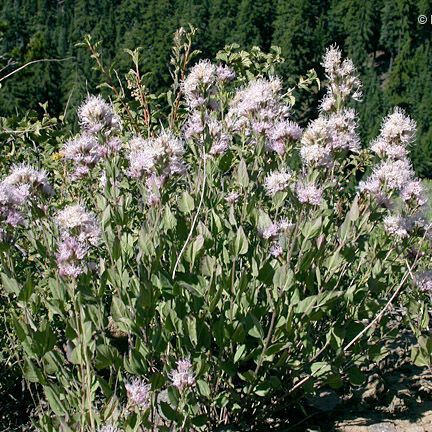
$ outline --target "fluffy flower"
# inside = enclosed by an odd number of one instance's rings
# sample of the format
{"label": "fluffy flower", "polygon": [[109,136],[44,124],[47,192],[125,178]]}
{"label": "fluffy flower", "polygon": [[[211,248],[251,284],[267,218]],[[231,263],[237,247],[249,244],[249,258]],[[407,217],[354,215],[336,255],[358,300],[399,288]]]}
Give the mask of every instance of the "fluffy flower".
{"label": "fluffy flower", "polygon": [[74,237],[66,236],[60,244],[56,256],[60,276],[67,277],[76,278],[85,271],[85,269],[83,261],[86,256],[89,248]]}
{"label": "fluffy flower", "polygon": [[285,170],[286,171],[278,171],[270,173],[265,179],[264,187],[268,195],[273,196],[278,192],[287,190],[289,186],[290,181],[292,177],[291,173]]}
{"label": "fluffy flower", "polygon": [[84,207],[79,204],[75,204],[66,207],[57,214],[56,221],[63,236],[75,236],[79,241],[84,243],[87,242],[93,245],[97,245],[100,239],[101,233],[100,225],[93,213],[87,211]]}
{"label": "fluffy flower", "polygon": [[302,146],[300,152],[303,163],[307,166],[316,166],[329,167],[333,164],[334,155],[341,150],[346,150],[357,153],[360,149],[360,140],[356,131],[357,127],[356,112],[351,109],[345,109],[329,115],[322,114],[315,120],[310,123],[302,136],[301,143]]}
{"label": "fluffy flower", "polygon": [[209,115],[204,115],[198,111],[192,111],[189,116],[184,129],[184,135],[186,139],[195,139],[200,138],[202,133],[203,133],[205,128],[205,123],[209,122]]}
{"label": "fluffy flower", "polygon": [[150,392],[151,386],[145,383],[143,379],[135,378],[125,384],[125,388],[127,393],[128,400],[131,405],[134,405],[144,410],[150,406]]}
{"label": "fluffy flower", "polygon": [[229,147],[230,139],[229,135],[225,131],[222,123],[218,121],[214,120],[210,120],[207,124],[208,130],[212,141],[212,145],[209,152],[213,156],[225,153]]}
{"label": "fluffy flower", "polygon": [[270,247],[269,251],[270,255],[276,258],[280,257],[283,253],[283,251],[282,247],[278,244],[274,244]]}
{"label": "fluffy flower", "polygon": [[405,202],[410,203],[414,203],[415,206],[422,206],[426,204],[427,200],[424,188],[422,182],[419,180],[412,180],[404,185],[401,191],[401,197]]}
{"label": "fluffy flower", "polygon": [[232,191],[225,197],[225,201],[229,204],[231,205],[235,204],[238,200],[240,195],[239,194],[238,192]]}
{"label": "fluffy flower", "polygon": [[43,170],[37,170],[29,165],[25,164],[18,164],[13,166],[10,173],[3,181],[6,185],[7,184],[14,186],[18,186],[27,185],[29,188],[29,192],[34,193],[41,192],[48,195],[53,195],[53,189],[48,180],[47,173]]}
{"label": "fluffy flower", "polygon": [[393,160],[404,159],[408,156],[406,148],[402,145],[393,145],[381,137],[373,141],[370,148],[375,153],[381,158],[385,158],[386,157]]}
{"label": "fluffy flower", "polygon": [[409,234],[408,230],[407,221],[399,215],[395,216],[389,215],[384,220],[384,227],[386,231],[390,234],[400,238],[406,238]]}
{"label": "fluffy flower", "polygon": [[324,97],[321,104],[321,109],[326,112],[336,109],[336,105],[338,100],[343,103],[351,96],[353,100],[361,100],[362,96],[361,86],[362,86],[353,63],[351,59],[342,59],[342,55],[340,49],[336,46],[330,46],[327,50],[324,56],[322,64],[325,70],[326,76],[328,80],[327,93]]}
{"label": "fluffy flower", "polygon": [[235,73],[229,66],[225,65],[218,65],[216,69],[216,76],[218,81],[223,82],[230,82],[235,79],[236,74]]}
{"label": "fluffy flower", "polygon": [[330,146],[332,150],[349,150],[353,152],[358,152],[360,148],[360,140],[356,132],[357,127],[356,112],[352,109],[345,109],[329,116],[327,123],[327,127],[330,132]]}
{"label": "fluffy flower", "polygon": [[262,238],[266,240],[278,238],[277,237],[279,234],[279,225],[275,223],[273,223],[263,228],[259,229],[259,233]]}
{"label": "fluffy flower", "polygon": [[407,183],[411,181],[414,175],[413,170],[409,161],[402,159],[404,160],[388,161],[384,161],[376,167],[374,169],[372,173],[366,181],[361,181],[359,185],[360,191],[365,191],[374,194],[382,193],[386,190],[393,191],[400,191],[405,185]]}
{"label": "fluffy flower", "polygon": [[97,432],[120,432],[122,431],[118,428],[112,425],[105,425],[98,428]]}
{"label": "fluffy flower", "polygon": [[416,273],[414,276],[414,281],[416,285],[421,291],[426,292],[431,292],[432,290],[432,271],[428,270],[430,271],[425,271]]}
{"label": "fluffy flower", "polygon": [[415,138],[416,130],[416,125],[415,121],[408,117],[402,109],[396,106],[391,114],[386,117],[381,128],[381,137],[387,142],[393,143],[394,145],[401,144],[405,146],[413,142]]}
{"label": "fluffy flower", "polygon": [[22,208],[30,194],[28,185],[15,186],[1,181],[0,186],[0,215],[6,223],[14,227],[24,224],[24,217],[22,213]]}
{"label": "fluffy flower", "polygon": [[88,174],[89,170],[99,162],[103,153],[102,147],[96,137],[88,133],[84,133],[73,139],[66,142],[63,147],[62,152],[65,159],[74,163],[75,170],[72,176],[75,179],[79,179]]}
{"label": "fluffy flower", "polygon": [[[282,82],[277,78],[273,78],[267,79],[258,79],[250,81],[247,86],[237,91],[233,99],[231,100],[229,110],[227,114],[227,122],[234,131],[250,133],[254,132],[260,134],[270,135],[276,122],[284,121],[289,116],[289,107],[283,103],[281,91],[282,89]],[[294,134],[295,135],[297,131],[291,130]]]}
{"label": "fluffy flower", "polygon": [[81,126],[90,133],[95,133],[100,131],[105,128],[108,129],[114,129],[119,127],[119,121],[114,112],[112,106],[105,101],[101,96],[94,96],[92,95],[87,97],[78,110],[78,116]]}
{"label": "fluffy flower", "polygon": [[331,150],[327,147],[323,146],[319,144],[314,144],[301,147],[300,152],[301,157],[303,162],[306,166],[316,166],[329,167],[332,165],[333,159],[331,155]]}
{"label": "fluffy flower", "polygon": [[173,385],[181,391],[185,388],[193,386],[195,383],[195,378],[194,374],[192,370],[192,366],[191,362],[187,359],[182,359],[177,361],[177,368],[172,371],[169,375],[170,380],[172,381]]}
{"label": "fluffy flower", "polygon": [[201,60],[200,62],[193,66],[189,74],[182,84],[183,91],[187,102],[190,108],[195,109],[206,104],[208,96],[214,92],[214,87],[216,80],[216,67],[209,60]]}
{"label": "fluffy flower", "polygon": [[169,131],[164,131],[157,137],[144,140],[140,137],[136,137],[130,144],[131,151],[128,156],[129,160],[129,174],[133,177],[140,178],[155,174],[165,177],[175,174],[180,174],[184,172],[185,168],[182,159],[184,152],[183,142]]}
{"label": "fluffy flower", "polygon": [[305,203],[313,205],[320,205],[322,201],[322,190],[318,188],[315,184],[311,183],[307,183],[299,182],[296,187],[296,192],[298,198],[301,203]]}
{"label": "fluffy flower", "polygon": [[302,129],[298,124],[288,120],[282,120],[275,123],[273,127],[267,131],[268,140],[266,146],[270,150],[274,151],[281,155],[284,155],[286,150],[286,144],[297,140],[301,137],[302,133]]}

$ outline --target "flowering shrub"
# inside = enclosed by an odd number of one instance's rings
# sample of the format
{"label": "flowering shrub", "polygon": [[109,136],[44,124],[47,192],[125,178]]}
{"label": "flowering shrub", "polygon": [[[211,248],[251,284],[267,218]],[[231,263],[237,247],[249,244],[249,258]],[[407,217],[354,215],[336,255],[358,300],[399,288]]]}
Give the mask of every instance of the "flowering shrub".
{"label": "flowering shrub", "polygon": [[[429,258],[430,227],[423,214],[426,202],[420,181],[416,179],[407,156],[415,135],[415,123],[399,108],[384,119],[379,138],[363,149],[357,131],[357,116],[350,104],[361,98],[361,85],[351,60],[343,59],[338,48],[330,47],[323,58],[327,82],[319,116],[303,130],[293,119],[292,89],[286,92],[280,78],[257,71],[248,75],[234,62],[218,65],[201,60],[178,80],[165,123],[136,74],[133,93],[141,103],[134,109],[117,97],[115,107],[98,96],[90,96],[77,111],[81,133],[63,143],[57,168],[48,174],[25,165],[15,166],[0,184],[2,282],[5,295],[14,306],[12,320],[23,351],[22,371],[27,380],[43,392],[38,421],[39,430],[87,431],[204,430],[226,424],[238,424],[244,430],[260,424],[324,384],[337,388],[350,381],[355,386],[363,380],[362,365],[386,357],[386,341],[394,338],[399,319],[407,319],[419,338],[419,345],[412,349],[417,364],[428,363],[427,340],[420,334],[427,326],[426,297],[431,289],[431,273],[425,267]],[[173,52],[186,66],[189,53],[188,36],[184,31],[175,36],[186,43]],[[397,300],[407,313],[392,321],[391,306]]]}

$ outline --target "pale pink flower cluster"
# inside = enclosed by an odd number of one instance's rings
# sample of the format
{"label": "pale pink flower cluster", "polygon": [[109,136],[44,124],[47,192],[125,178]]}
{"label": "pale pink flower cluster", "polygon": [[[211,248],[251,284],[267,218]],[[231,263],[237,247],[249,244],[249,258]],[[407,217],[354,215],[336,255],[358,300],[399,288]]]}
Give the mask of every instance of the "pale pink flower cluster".
{"label": "pale pink flower cluster", "polygon": [[47,195],[53,195],[54,191],[48,179],[47,173],[43,170],[37,170],[29,165],[24,163],[22,164],[18,164],[13,166],[10,173],[3,181],[3,182],[15,187],[28,186],[30,193],[33,195],[40,193]]}
{"label": "pale pink flower cluster", "polygon": [[145,410],[150,407],[150,392],[151,386],[143,379],[138,378],[134,378],[125,384],[125,388],[127,393],[128,401],[132,406],[136,406],[140,409]]}
{"label": "pale pink flower cluster", "polygon": [[27,187],[15,187],[2,181],[0,184],[0,215],[5,223],[13,227],[24,224],[24,216],[22,212],[22,209],[29,195],[29,191]]}
{"label": "pale pink flower cluster", "polygon": [[345,109],[329,115],[322,114],[315,120],[310,123],[302,136],[300,152],[304,165],[308,166],[325,167],[331,167],[333,163],[335,155],[342,150],[357,152],[360,150],[360,140],[356,130],[358,128],[355,110],[351,109]]}
{"label": "pale pink flower cluster", "polygon": [[414,281],[417,286],[421,291],[430,293],[431,291],[432,293],[432,271],[428,269],[428,271],[419,272],[414,275]]}
{"label": "pale pink flower cluster", "polygon": [[225,200],[228,204],[232,205],[238,202],[240,195],[238,192],[234,191],[232,191],[226,195]]}
{"label": "pale pink flower cluster", "polygon": [[84,130],[90,133],[96,133],[103,130],[106,132],[119,128],[119,119],[115,114],[111,105],[106,102],[101,96],[97,96],[89,95],[78,109],[78,116],[80,124]]}
{"label": "pale pink flower cluster", "polygon": [[263,227],[258,230],[259,235],[265,240],[270,241],[269,253],[272,257],[277,258],[281,256],[284,251],[283,244],[285,244],[287,239],[291,234],[295,226],[292,222],[285,218],[283,218],[277,222],[269,224]]}
{"label": "pale pink flower cluster", "polygon": [[184,149],[184,145],[182,140],[178,138],[170,131],[163,131],[155,138],[144,139],[141,137],[136,137],[129,143],[130,151],[128,156],[129,162],[129,175],[132,177],[145,180],[148,193],[148,203],[151,205],[159,204],[160,190],[170,176],[177,174],[182,174],[187,170],[183,161]]}
{"label": "pale pink flower cluster", "polygon": [[192,67],[188,75],[182,84],[182,89],[187,103],[190,109],[194,110],[198,108],[205,107],[213,109],[217,108],[217,102],[213,97],[217,90],[217,84],[231,81],[235,78],[235,74],[232,69],[225,65],[216,66],[208,60],[202,60]]}
{"label": "pale pink flower cluster", "polygon": [[[64,143],[61,152],[65,160],[71,162],[74,169],[71,177],[73,181],[86,177],[95,166],[102,160],[112,156],[120,151],[122,144],[121,140],[112,133],[119,130],[119,121],[114,112],[111,105],[107,103],[99,96],[89,96],[79,108],[78,113],[79,121],[82,128],[82,133]],[[103,131],[103,136],[97,133]]]}
{"label": "pale pink flower cluster", "polygon": [[224,154],[228,149],[231,142],[231,139],[225,122],[216,119],[207,112],[203,111],[193,110],[190,114],[184,128],[184,135],[187,140],[192,139],[196,140],[198,143],[203,144],[206,138],[209,137],[211,142],[211,146],[208,153],[213,156]]}
{"label": "pale pink flower cluster", "polygon": [[62,152],[64,159],[73,163],[74,171],[72,174],[72,179],[77,180],[85,177],[89,174],[91,169],[97,165],[101,160],[112,156],[120,151],[122,144],[120,139],[116,137],[109,138],[102,144],[97,136],[85,132],[68,141],[63,145]]}
{"label": "pale pink flower cluster", "polygon": [[85,272],[87,267],[85,260],[90,246],[95,246],[99,243],[101,235],[101,230],[100,225],[93,213],[87,211],[83,206],[77,204],[66,207],[57,214],[56,222],[60,232],[61,239],[56,256],[60,276],[75,278],[75,279],[81,274]]}
{"label": "pale pink flower cluster", "polygon": [[122,431],[118,428],[112,425],[105,425],[98,428],[97,432],[120,432]]}
{"label": "pale pink flower cluster", "polygon": [[399,193],[402,199],[413,208],[424,206],[426,202],[424,190],[420,181],[415,178],[415,174],[407,157],[406,146],[414,141],[416,126],[414,121],[404,114],[402,110],[396,108],[390,115],[386,117],[383,123],[379,137],[372,144],[371,148],[382,160],[373,170],[372,174],[364,181],[360,182],[360,190],[368,192],[380,198],[387,196],[393,192]]}
{"label": "pale pink flower cluster", "polygon": [[399,215],[395,216],[389,215],[384,218],[383,224],[384,222],[384,229],[390,234],[394,236],[398,237],[402,239],[409,236],[409,228],[408,221],[404,218]]}
{"label": "pale pink flower cluster", "polygon": [[362,96],[362,85],[358,77],[356,69],[351,59],[343,59],[340,49],[336,46],[330,46],[327,50],[324,56],[322,65],[323,65],[328,82],[327,87],[327,91],[321,103],[321,109],[328,112],[338,110],[346,101],[350,97],[355,100],[361,100]]}
{"label": "pale pink flower cluster", "polygon": [[377,139],[372,142],[371,146],[371,150],[381,158],[386,158],[394,160],[402,159],[406,159],[408,155],[407,148],[415,139],[416,129],[416,124],[412,119],[408,117],[402,109],[396,107],[393,112],[386,117],[382,125],[380,134]]}
{"label": "pale pink flower cluster", "polygon": [[266,191],[269,196],[274,196],[278,192],[285,191],[289,188],[290,182],[292,178],[292,173],[287,170],[283,170],[279,171],[275,171],[270,173],[265,179],[264,183],[264,187]]}
{"label": "pale pink flower cluster", "polygon": [[307,204],[315,206],[319,206],[321,204],[323,197],[323,193],[321,189],[317,185],[312,182],[307,182],[299,181],[296,186],[296,192],[298,199],[300,203]]}
{"label": "pale pink flower cluster", "polygon": [[228,83],[234,80],[236,76],[236,75],[233,69],[226,65],[218,65],[216,69],[216,75],[217,79],[219,82]]}
{"label": "pale pink flower cluster", "polygon": [[187,140],[193,139],[202,140],[203,135],[205,128],[205,126],[211,119],[208,113],[195,110],[189,114],[188,119],[185,125],[184,130],[184,135]]}
{"label": "pale pink flower cluster", "polygon": [[53,189],[48,180],[47,173],[43,170],[37,170],[26,164],[17,164],[12,167],[9,175],[0,182],[0,217],[7,224],[13,227],[24,224],[25,220],[23,212],[26,205],[31,202],[39,195],[53,195]]}
{"label": "pale pink flower cluster", "polygon": [[211,119],[207,124],[209,135],[211,139],[212,144],[209,153],[214,156],[219,155],[224,153],[228,150],[230,142],[230,137],[224,128],[223,123],[215,119]]}
{"label": "pale pink flower cluster", "polygon": [[259,233],[262,238],[266,240],[273,240],[277,238],[279,236],[280,230],[279,224],[276,223],[272,223],[268,225],[260,229],[259,228]]}
{"label": "pale pink flower cluster", "polygon": [[265,140],[266,148],[271,151],[275,151],[282,156],[286,151],[287,145],[294,142],[300,138],[302,130],[296,123],[288,120],[290,108],[284,103],[282,95],[282,83],[279,78],[273,77],[269,79],[260,78],[252,81],[245,87],[236,91],[235,97],[231,100],[227,116],[227,122],[233,131],[250,135],[256,134],[262,136]]}
{"label": "pale pink flower cluster", "polygon": [[67,141],[62,148],[62,153],[65,160],[73,162],[74,170],[72,175],[72,179],[76,180],[87,176],[92,168],[101,160],[101,147],[99,144],[98,138],[94,135],[83,133],[75,138]]}
{"label": "pale pink flower cluster", "polygon": [[426,195],[421,181],[415,177],[414,171],[408,158],[407,146],[415,140],[416,124],[400,108],[396,108],[384,120],[378,138],[371,145],[371,150],[378,155],[380,161],[366,180],[359,183],[359,191],[373,195],[379,204],[388,208],[393,208],[396,199],[400,198],[404,205],[400,210],[400,214],[387,216],[384,221],[384,226],[387,232],[399,238],[407,238],[415,228],[427,229],[426,223],[422,215],[423,209],[427,202]]}
{"label": "pale pink flower cluster", "polygon": [[280,257],[283,253],[283,249],[279,244],[275,243],[276,244],[272,244],[269,250],[270,255],[276,258]]}
{"label": "pale pink flower cluster", "polygon": [[268,149],[274,151],[280,155],[284,155],[286,151],[286,144],[290,142],[294,142],[300,139],[303,131],[301,127],[296,123],[292,121],[284,119],[286,120],[281,120],[275,123],[272,128],[268,130],[267,135],[268,139],[266,143]]}
{"label": "pale pink flower cluster", "polygon": [[189,359],[182,359],[177,361],[177,368],[172,371],[169,375],[169,377],[172,383],[179,391],[183,391],[186,387],[192,387],[195,383],[195,376],[192,369],[192,365]]}

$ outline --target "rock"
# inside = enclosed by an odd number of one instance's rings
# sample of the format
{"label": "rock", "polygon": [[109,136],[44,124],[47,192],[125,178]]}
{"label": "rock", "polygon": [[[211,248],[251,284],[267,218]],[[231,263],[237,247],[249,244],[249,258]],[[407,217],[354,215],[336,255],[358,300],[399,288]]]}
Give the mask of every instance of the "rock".
{"label": "rock", "polygon": [[398,431],[393,423],[383,422],[381,423],[379,423],[369,426],[367,430],[369,431],[367,432],[398,432]]}

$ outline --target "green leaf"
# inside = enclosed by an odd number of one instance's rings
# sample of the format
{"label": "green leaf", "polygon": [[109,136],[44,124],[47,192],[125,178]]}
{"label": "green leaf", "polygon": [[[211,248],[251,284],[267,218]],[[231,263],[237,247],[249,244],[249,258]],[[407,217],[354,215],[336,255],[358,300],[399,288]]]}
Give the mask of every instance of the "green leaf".
{"label": "green leaf", "polygon": [[292,282],[294,274],[293,272],[287,264],[280,266],[276,268],[273,278],[273,284],[278,288],[282,289],[283,291],[287,290],[290,286]]}
{"label": "green leaf", "polygon": [[181,196],[178,202],[178,206],[179,210],[183,213],[191,213],[194,209],[195,207],[194,200],[190,194],[188,192],[184,191]]}
{"label": "green leaf", "polygon": [[51,408],[54,412],[56,414],[60,416],[63,416],[66,412],[66,410],[59,396],[60,392],[58,388],[56,388],[52,389],[52,388],[48,386],[44,386],[44,389],[47,400]]}
{"label": "green leaf", "polygon": [[96,353],[95,365],[98,370],[109,368],[109,367],[119,365],[120,358],[117,350],[115,347],[104,344],[97,346]]}
{"label": "green leaf", "polygon": [[239,185],[245,188],[249,185],[249,178],[246,163],[244,159],[241,159],[238,166],[237,171],[237,181]]}
{"label": "green leaf", "polygon": [[209,397],[211,393],[210,387],[209,386],[207,382],[203,380],[197,380],[197,384],[200,394],[203,396]]}
{"label": "green leaf", "polygon": [[351,384],[356,385],[360,385],[364,382],[366,377],[365,376],[356,365],[347,370],[347,373]]}
{"label": "green leaf", "polygon": [[331,366],[326,362],[316,362],[311,365],[311,371],[313,376],[315,377],[319,377],[325,375],[331,371]]}
{"label": "green leaf", "polygon": [[1,278],[3,287],[7,293],[19,295],[20,289],[16,279],[8,277],[5,273],[1,273]]}
{"label": "green leaf", "polygon": [[239,255],[243,255],[247,253],[248,249],[248,241],[246,236],[242,227],[240,227],[237,232],[236,235],[234,243],[234,253],[236,256]]}
{"label": "green leaf", "polygon": [[234,363],[237,363],[243,356],[244,352],[246,348],[246,345],[240,345],[236,351],[236,352],[234,356]]}

